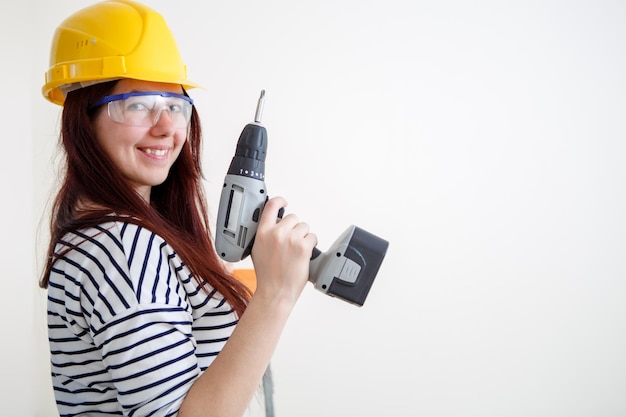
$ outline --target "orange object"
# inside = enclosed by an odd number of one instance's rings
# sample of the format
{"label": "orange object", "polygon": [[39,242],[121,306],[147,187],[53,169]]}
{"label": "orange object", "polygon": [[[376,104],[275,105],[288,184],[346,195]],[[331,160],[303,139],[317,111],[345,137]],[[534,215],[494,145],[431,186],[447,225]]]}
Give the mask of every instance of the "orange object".
{"label": "orange object", "polygon": [[253,293],[256,289],[256,275],[254,269],[234,269],[232,273],[234,277],[244,283]]}

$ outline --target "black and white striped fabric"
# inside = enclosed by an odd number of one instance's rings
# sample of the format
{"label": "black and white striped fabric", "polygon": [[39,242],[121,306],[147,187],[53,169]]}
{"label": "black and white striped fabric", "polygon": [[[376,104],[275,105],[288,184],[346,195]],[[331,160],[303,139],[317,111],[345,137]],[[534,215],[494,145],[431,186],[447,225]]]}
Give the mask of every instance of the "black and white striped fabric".
{"label": "black and white striped fabric", "polygon": [[58,409],[62,416],[175,416],[186,393],[197,377],[209,366],[225,344],[237,323],[236,314],[220,294],[202,289],[174,251],[163,239],[146,229],[128,223],[112,222],[99,227],[70,234],[58,246],[59,251],[74,245],[78,245],[53,265],[48,292],[48,321],[52,377]]}

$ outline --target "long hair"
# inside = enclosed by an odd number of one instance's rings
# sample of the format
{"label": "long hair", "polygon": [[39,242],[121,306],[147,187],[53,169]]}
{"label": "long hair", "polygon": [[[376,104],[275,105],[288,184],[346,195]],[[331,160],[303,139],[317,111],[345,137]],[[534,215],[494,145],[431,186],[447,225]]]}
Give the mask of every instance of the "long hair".
{"label": "long hair", "polygon": [[[60,138],[65,157],[63,182],[53,203],[50,224],[50,242],[47,253],[47,259],[40,282],[41,288],[47,288],[50,272],[55,261],[64,254],[55,252],[56,245],[66,233],[119,219],[137,224],[156,233],[172,246],[198,282],[204,286],[210,285],[222,294],[240,317],[251,296],[250,290],[229,274],[215,252],[208,220],[208,210],[202,180],[201,153],[201,125],[196,109],[192,108],[192,116],[187,140],[164,182],[152,188],[150,204],[146,202],[126,181],[100,146],[94,132],[94,120],[99,109],[89,109],[90,105],[111,92],[117,81],[112,81],[78,89],[69,93],[63,108]],[[80,202],[91,202],[87,206]]]}

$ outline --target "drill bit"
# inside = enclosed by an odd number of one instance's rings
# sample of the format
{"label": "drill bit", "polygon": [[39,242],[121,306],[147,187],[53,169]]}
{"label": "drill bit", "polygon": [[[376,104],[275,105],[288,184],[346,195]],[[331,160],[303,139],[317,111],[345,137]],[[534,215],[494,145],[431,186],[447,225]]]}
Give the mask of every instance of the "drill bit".
{"label": "drill bit", "polygon": [[255,123],[261,123],[261,117],[263,109],[265,90],[261,90],[261,91],[257,106],[254,119]]}

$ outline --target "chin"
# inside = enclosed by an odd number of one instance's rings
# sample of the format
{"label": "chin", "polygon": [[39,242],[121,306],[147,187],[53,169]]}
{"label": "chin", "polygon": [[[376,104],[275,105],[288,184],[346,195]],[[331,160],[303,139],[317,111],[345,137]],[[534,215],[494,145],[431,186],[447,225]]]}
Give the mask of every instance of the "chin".
{"label": "chin", "polygon": [[148,184],[151,186],[158,186],[164,183],[167,179],[169,175],[169,172],[168,172],[161,175],[156,175],[149,178],[146,178],[146,184]]}
{"label": "chin", "polygon": [[155,181],[151,184],[151,187],[156,187],[161,185],[166,181],[167,177],[161,180]]}

